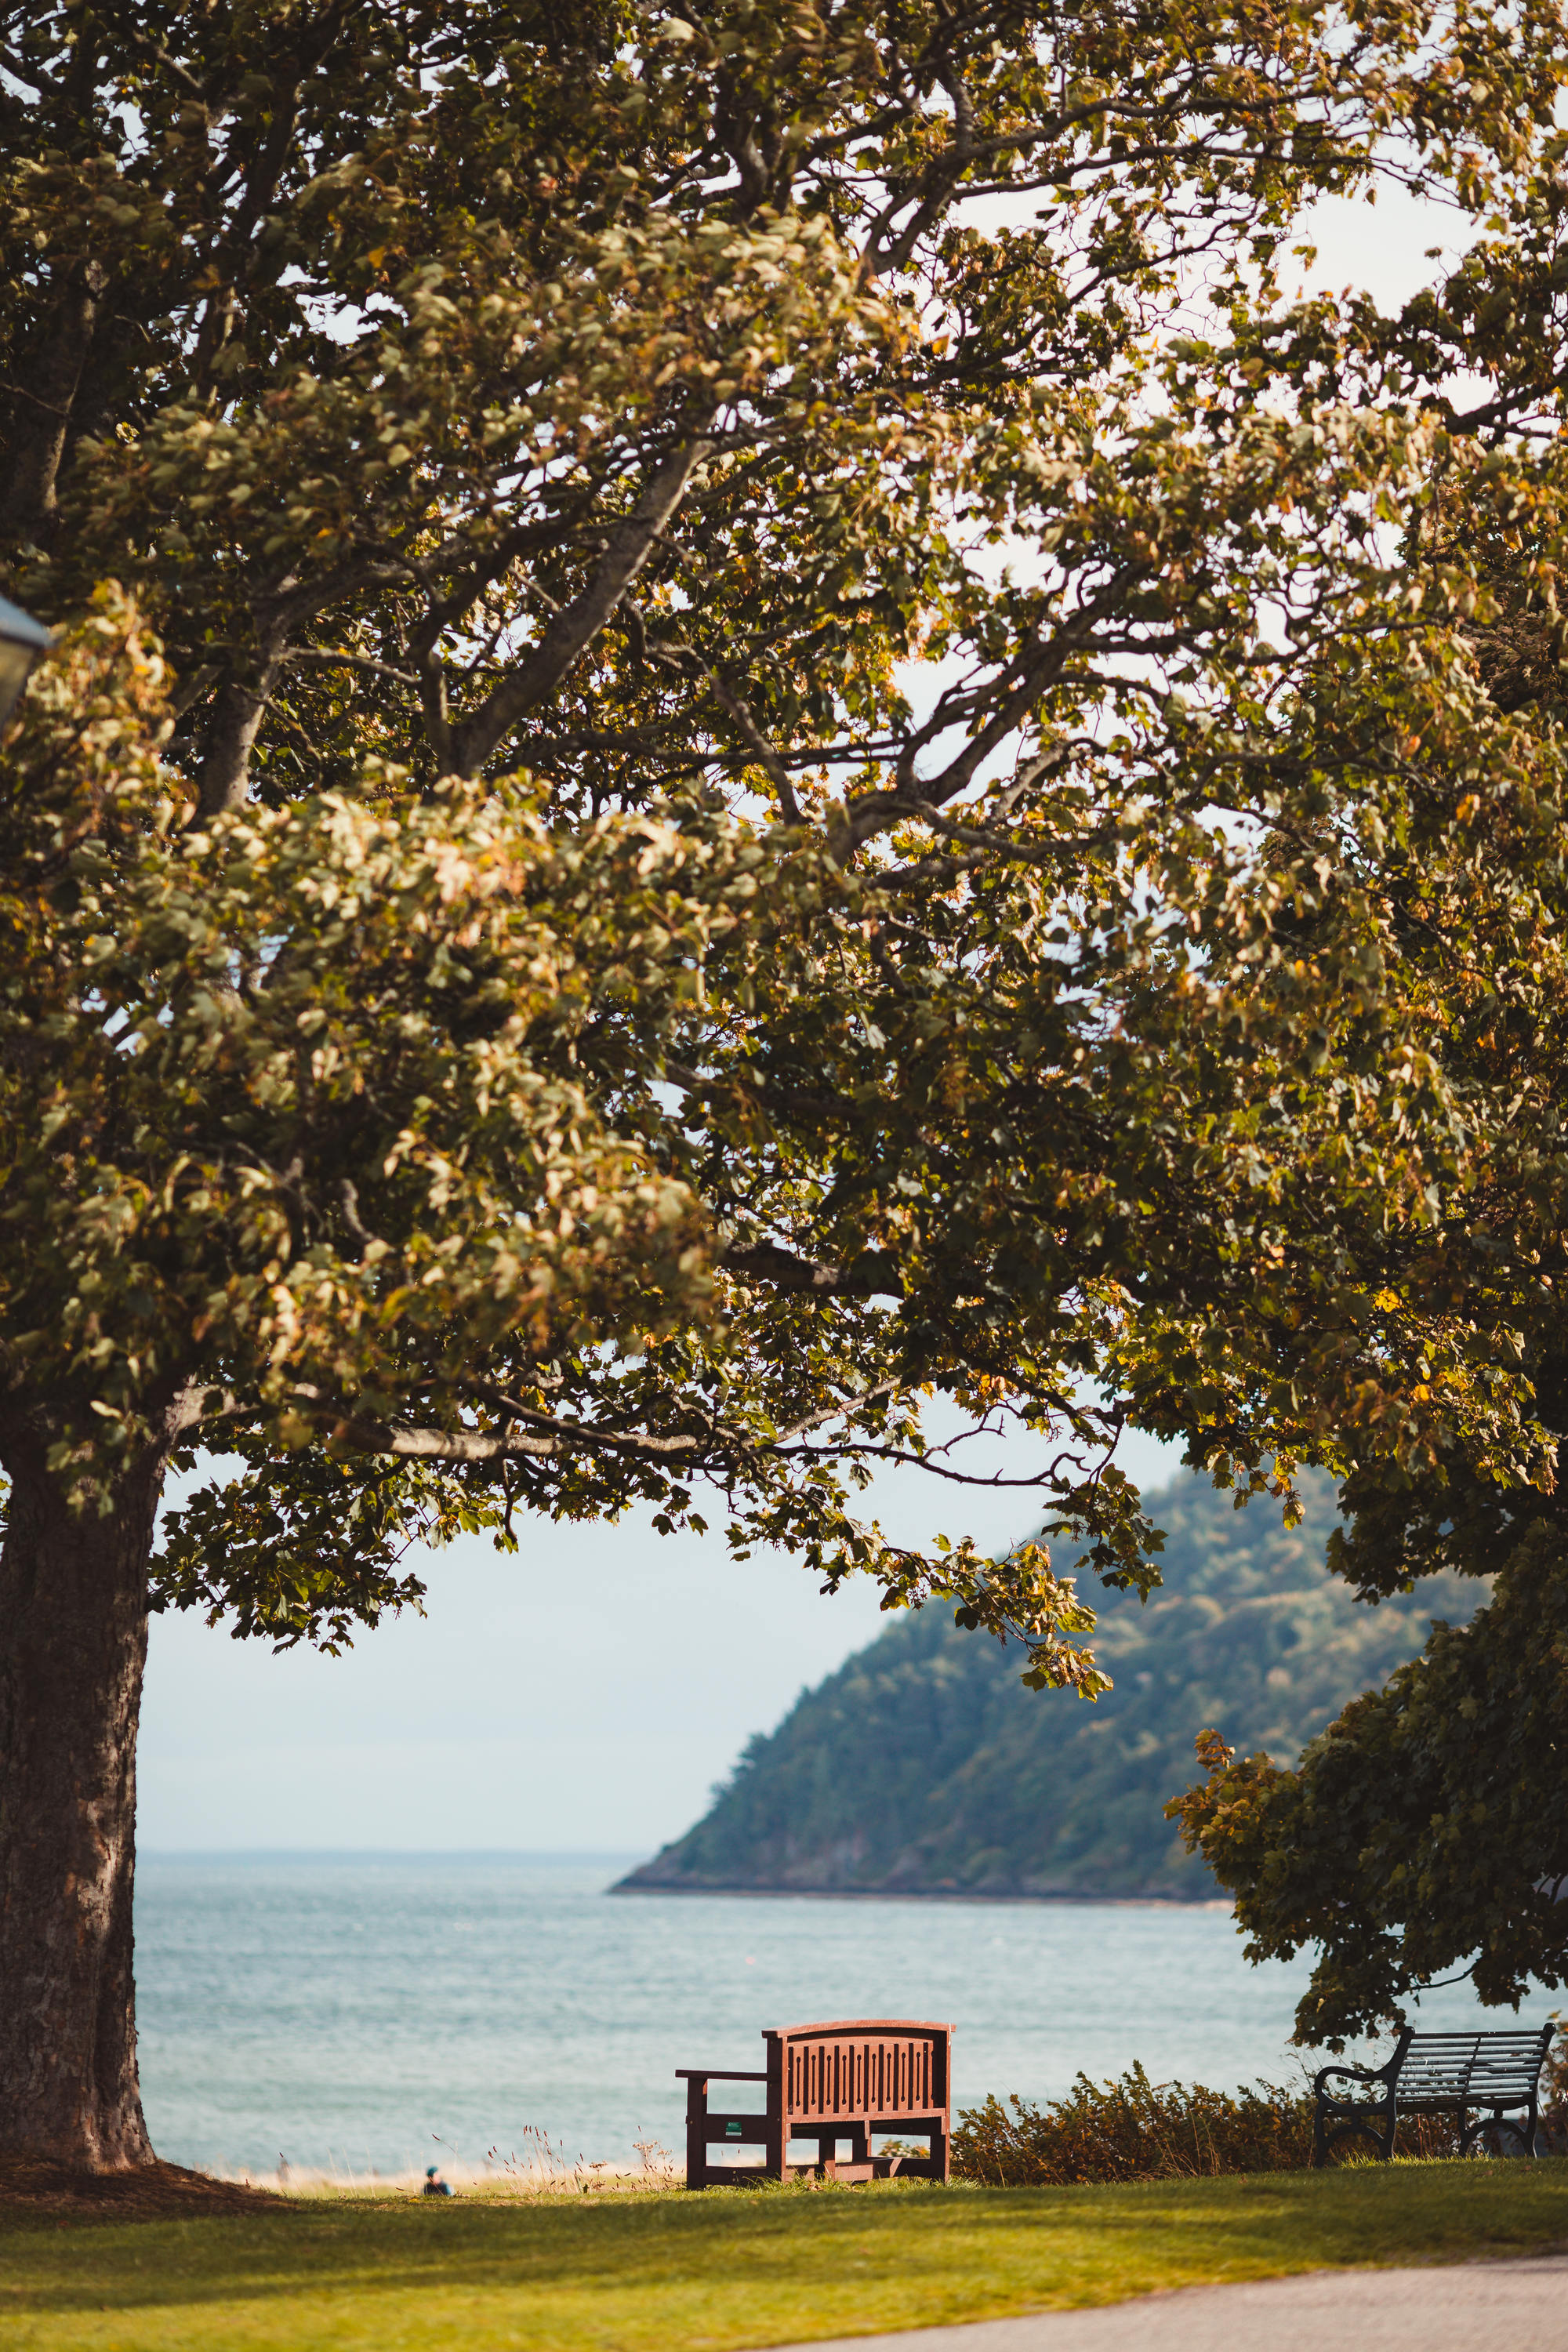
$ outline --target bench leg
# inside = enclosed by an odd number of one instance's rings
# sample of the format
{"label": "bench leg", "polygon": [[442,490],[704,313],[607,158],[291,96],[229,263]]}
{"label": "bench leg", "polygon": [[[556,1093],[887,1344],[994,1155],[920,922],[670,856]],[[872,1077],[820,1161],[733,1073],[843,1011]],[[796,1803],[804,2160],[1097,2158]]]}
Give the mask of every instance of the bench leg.
{"label": "bench leg", "polygon": [[[868,2132],[865,2124],[847,2120],[832,2126],[796,2126],[792,2137],[814,2142],[816,2151],[815,2162],[809,2167],[819,2179],[830,2178],[871,2177],[871,2160]],[[841,2160],[837,2153],[839,2143],[847,2140],[850,2146],[850,2156]]]}
{"label": "bench leg", "polygon": [[1359,2115],[1343,2115],[1331,2121],[1331,2110],[1320,2105],[1314,2111],[1311,2168],[1321,2168],[1326,2163],[1330,2151],[1342,2139],[1363,2136],[1369,2139],[1381,2161],[1391,2161],[1397,2132],[1397,2111],[1392,2099],[1384,2109],[1371,2108]]}
{"label": "bench leg", "polygon": [[1471,2156],[1489,2135],[1500,2135],[1505,2131],[1515,2138],[1523,2155],[1533,2159],[1538,2157],[1538,2116],[1535,2101],[1531,2101],[1525,2116],[1517,2120],[1498,2110],[1471,2125],[1467,2122],[1468,2110],[1461,2110],[1461,2156]]}
{"label": "bench leg", "polygon": [[709,2185],[706,2128],[707,2121],[707,2082],[695,2078],[688,2078],[686,2182],[688,2190],[703,2189]]}

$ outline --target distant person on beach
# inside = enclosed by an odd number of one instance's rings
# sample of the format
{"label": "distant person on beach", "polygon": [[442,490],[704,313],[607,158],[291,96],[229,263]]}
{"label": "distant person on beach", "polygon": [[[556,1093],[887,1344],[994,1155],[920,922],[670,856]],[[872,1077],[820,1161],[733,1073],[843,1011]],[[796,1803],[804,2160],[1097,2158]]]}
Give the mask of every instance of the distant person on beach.
{"label": "distant person on beach", "polygon": [[433,2166],[427,2168],[422,2192],[425,2197],[448,2198],[453,2193],[449,2185],[442,2179],[437,2167]]}

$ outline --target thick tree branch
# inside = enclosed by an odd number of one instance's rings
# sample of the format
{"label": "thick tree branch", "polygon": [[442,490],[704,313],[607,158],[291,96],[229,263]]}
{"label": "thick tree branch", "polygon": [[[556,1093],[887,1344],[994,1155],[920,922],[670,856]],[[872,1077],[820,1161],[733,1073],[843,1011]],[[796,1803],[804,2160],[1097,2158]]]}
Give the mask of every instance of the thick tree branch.
{"label": "thick tree branch", "polygon": [[652,552],[681,501],[692,476],[711,449],[704,421],[665,457],[631,511],[606,532],[602,555],[583,593],[552,620],[537,646],[497,687],[470,719],[452,730],[454,763],[459,773],[470,774],[482,766],[527,712],[555,689],[584,650],[608,622]]}
{"label": "thick tree branch", "polygon": [[895,1262],[882,1253],[867,1252],[846,1265],[806,1259],[768,1241],[725,1251],[718,1261],[725,1271],[763,1281],[779,1289],[796,1294],[866,1297],[879,1296],[901,1297],[905,1288]]}
{"label": "thick tree branch", "polygon": [[392,1423],[351,1419],[334,1432],[334,1440],[350,1450],[396,1458],[467,1465],[498,1464],[515,1459],[548,1459],[559,1450],[554,1439],[495,1432],[451,1431]]}
{"label": "thick tree branch", "polygon": [[58,475],[68,435],[72,408],[91,343],[108,274],[102,263],[89,259],[72,270],[47,315],[42,340],[27,365],[27,406],[14,421],[10,467],[0,506],[0,526],[9,537],[47,536],[57,514]]}
{"label": "thick tree branch", "polygon": [[229,677],[216,697],[198,778],[198,811],[203,819],[244,805],[247,793],[250,760],[256,739],[287,649],[286,631],[280,616],[274,610],[258,629],[258,646],[250,677]]}

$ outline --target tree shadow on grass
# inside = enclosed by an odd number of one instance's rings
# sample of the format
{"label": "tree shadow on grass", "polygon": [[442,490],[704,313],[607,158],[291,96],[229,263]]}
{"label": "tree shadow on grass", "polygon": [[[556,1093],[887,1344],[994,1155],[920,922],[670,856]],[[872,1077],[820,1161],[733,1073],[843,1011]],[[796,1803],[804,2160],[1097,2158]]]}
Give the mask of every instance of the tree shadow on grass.
{"label": "tree shadow on grass", "polygon": [[142,2221],[214,2214],[269,2213],[288,2210],[288,2201],[271,2193],[161,2161],[117,2172],[88,2172],[40,2158],[0,2157],[0,2231],[36,2227],[41,2222]]}
{"label": "tree shadow on grass", "polygon": [[1030,2305],[1104,2301],[1206,2278],[1521,2251],[1568,2239],[1568,2162],[1530,2165],[1427,2165],[1075,2188],[854,2190],[442,2203],[296,2200],[255,2195],[246,2210],[194,2209],[126,2226],[121,2213],[9,2210],[0,2238],[0,2315],[259,2303],[296,2296],[513,2293],[653,2299],[707,2294],[741,2311],[748,2294],[777,2301],[820,2281],[845,2285],[844,2264],[866,2296],[967,2279],[1026,2294]]}

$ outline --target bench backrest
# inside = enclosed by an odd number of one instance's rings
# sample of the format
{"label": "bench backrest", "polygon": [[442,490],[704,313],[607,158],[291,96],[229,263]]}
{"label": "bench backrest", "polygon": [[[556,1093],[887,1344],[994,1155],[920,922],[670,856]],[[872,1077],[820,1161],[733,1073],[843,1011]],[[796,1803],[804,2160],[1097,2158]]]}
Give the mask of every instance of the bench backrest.
{"label": "bench backrest", "polygon": [[951,2024],[901,2020],[850,2020],[765,2030],[771,2105],[775,2084],[785,2119],[877,2118],[892,2120],[947,2113],[950,2102]]}
{"label": "bench backrest", "polygon": [[1410,2036],[1396,2076],[1396,2095],[1405,2099],[1453,2097],[1483,2105],[1493,2098],[1527,2097],[1534,2088],[1554,2029],[1550,2024],[1536,2031],[1453,2033],[1415,2033]]}

